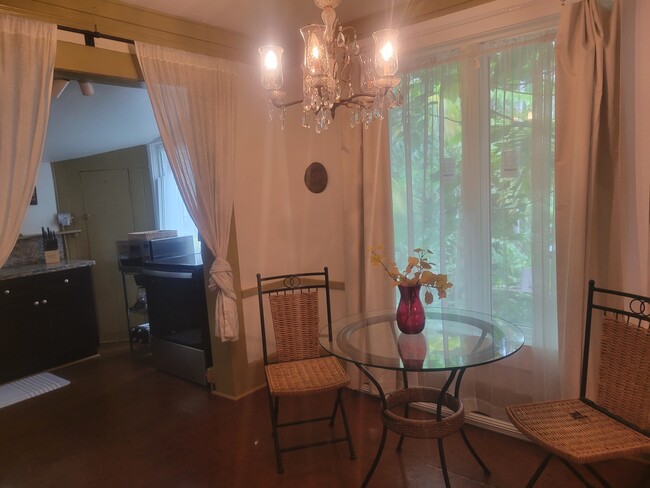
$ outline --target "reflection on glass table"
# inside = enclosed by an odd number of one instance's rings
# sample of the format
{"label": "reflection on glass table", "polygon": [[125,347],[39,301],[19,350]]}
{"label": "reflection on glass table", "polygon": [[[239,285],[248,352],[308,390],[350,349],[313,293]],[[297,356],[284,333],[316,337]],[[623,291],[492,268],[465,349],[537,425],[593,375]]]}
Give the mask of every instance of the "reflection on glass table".
{"label": "reflection on glass table", "polygon": [[[353,363],[365,374],[378,390],[381,401],[381,416],[384,427],[381,441],[374,461],[362,485],[367,485],[379,462],[388,429],[400,435],[398,446],[399,452],[404,437],[435,438],[438,442],[442,470],[446,486],[450,487],[442,441],[445,436],[459,431],[470,452],[483,469],[486,475],[490,474],[489,470],[472,447],[463,430],[464,418],[463,404],[459,397],[460,385],[466,369],[501,360],[517,352],[524,343],[523,333],[517,326],[495,316],[470,311],[441,308],[431,308],[426,311],[427,318],[424,330],[419,334],[409,335],[400,332],[395,321],[395,310],[390,310],[354,315],[333,323],[333,334],[329,338],[326,328],[319,338],[324,349],[343,360]],[[432,372],[448,371],[448,379],[441,389],[422,387],[409,387],[407,372]],[[378,380],[373,376],[368,367],[401,371],[405,388],[386,394]],[[436,405],[436,418],[431,420],[417,420],[409,418],[409,404],[414,402],[430,403]],[[404,416],[395,412],[396,407],[404,407]],[[448,408],[449,414],[443,414],[443,406]],[[448,392],[454,383],[453,393]]]}

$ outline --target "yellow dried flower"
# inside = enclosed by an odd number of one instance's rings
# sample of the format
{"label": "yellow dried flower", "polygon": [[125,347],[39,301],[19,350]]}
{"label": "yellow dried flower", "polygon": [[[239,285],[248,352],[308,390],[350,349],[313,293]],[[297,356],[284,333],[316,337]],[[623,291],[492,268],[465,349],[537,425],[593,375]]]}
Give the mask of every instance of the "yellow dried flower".
{"label": "yellow dried flower", "polygon": [[372,248],[370,249],[370,261],[372,265],[382,267],[392,280],[392,285],[397,286],[401,284],[410,285],[415,285],[420,284],[426,288],[425,299],[425,304],[432,304],[434,296],[431,289],[435,288],[437,292],[438,298],[445,298],[447,289],[451,288],[453,284],[449,282],[446,274],[436,274],[430,271],[434,263],[428,262],[428,257],[433,254],[430,250],[417,248],[413,251],[417,256],[408,256],[407,265],[404,271],[400,271],[395,263],[387,259]]}

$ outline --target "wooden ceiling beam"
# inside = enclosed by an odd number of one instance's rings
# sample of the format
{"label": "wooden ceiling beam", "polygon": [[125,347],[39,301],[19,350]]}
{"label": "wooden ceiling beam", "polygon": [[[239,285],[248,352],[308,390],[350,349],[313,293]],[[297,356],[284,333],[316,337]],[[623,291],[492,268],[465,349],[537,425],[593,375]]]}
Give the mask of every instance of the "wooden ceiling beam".
{"label": "wooden ceiling beam", "polygon": [[247,36],[231,31],[143,9],[105,0],[0,0],[0,11],[21,15],[84,31],[97,32],[121,38],[167,46],[236,61],[251,63],[257,61],[257,42]]}
{"label": "wooden ceiling beam", "polygon": [[[62,26],[131,40],[151,43],[251,64],[257,64],[259,42],[245,35],[229,30],[195,22],[149,10],[131,6],[108,0],[0,0],[0,10],[39,19]],[[360,39],[368,37],[376,30],[389,27],[401,28],[490,2],[495,0],[411,0],[398,4],[393,10],[367,16],[346,24],[355,28]],[[287,65],[298,65],[302,58],[302,46],[285,46]]]}

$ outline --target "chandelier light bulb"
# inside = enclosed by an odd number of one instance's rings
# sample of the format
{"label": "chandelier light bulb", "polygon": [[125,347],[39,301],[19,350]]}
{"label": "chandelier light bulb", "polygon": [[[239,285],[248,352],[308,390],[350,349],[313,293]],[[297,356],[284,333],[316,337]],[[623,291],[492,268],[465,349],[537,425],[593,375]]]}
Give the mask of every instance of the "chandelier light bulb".
{"label": "chandelier light bulb", "polygon": [[278,66],[278,60],[276,54],[272,51],[268,51],[264,59],[264,65],[266,69],[272,70],[276,70]]}
{"label": "chandelier light bulb", "polygon": [[283,83],[283,76],[281,62],[281,58],[284,51],[282,47],[273,45],[266,45],[259,48],[259,52],[261,57],[261,82],[263,87],[268,90],[281,90]]}
{"label": "chandelier light bulb", "polygon": [[392,44],[388,41],[380,50],[381,55],[384,61],[389,61],[389,60],[394,54],[394,50]]}
{"label": "chandelier light bulb", "polygon": [[393,29],[383,29],[372,34],[375,41],[375,70],[380,77],[393,77],[396,73],[398,69],[398,61],[395,48],[398,31]]}
{"label": "chandelier light bulb", "polygon": [[325,49],[326,44],[325,39],[325,25],[313,24],[304,27],[300,30],[304,41],[304,66],[310,75],[317,77],[321,77],[326,75],[329,62]]}

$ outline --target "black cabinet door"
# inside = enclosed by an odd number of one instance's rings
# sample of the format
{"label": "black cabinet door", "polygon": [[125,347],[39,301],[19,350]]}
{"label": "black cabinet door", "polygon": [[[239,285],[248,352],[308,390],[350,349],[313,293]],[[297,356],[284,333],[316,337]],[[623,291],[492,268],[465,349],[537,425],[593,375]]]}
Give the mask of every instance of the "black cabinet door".
{"label": "black cabinet door", "polygon": [[0,306],[0,383],[32,374],[41,370],[45,367],[45,353],[47,345],[43,332],[43,308],[34,295],[28,292],[24,293],[18,293],[14,289],[11,300],[5,300]]}
{"label": "black cabinet door", "polygon": [[90,268],[86,267],[8,280],[0,281],[0,383],[8,381],[96,354],[98,343],[97,326]]}
{"label": "black cabinet door", "polygon": [[41,310],[47,310],[46,336],[49,342],[49,349],[47,355],[48,368],[87,357],[96,353],[98,343],[93,291],[89,267],[65,272],[52,273],[45,284],[43,294],[48,303]]}

